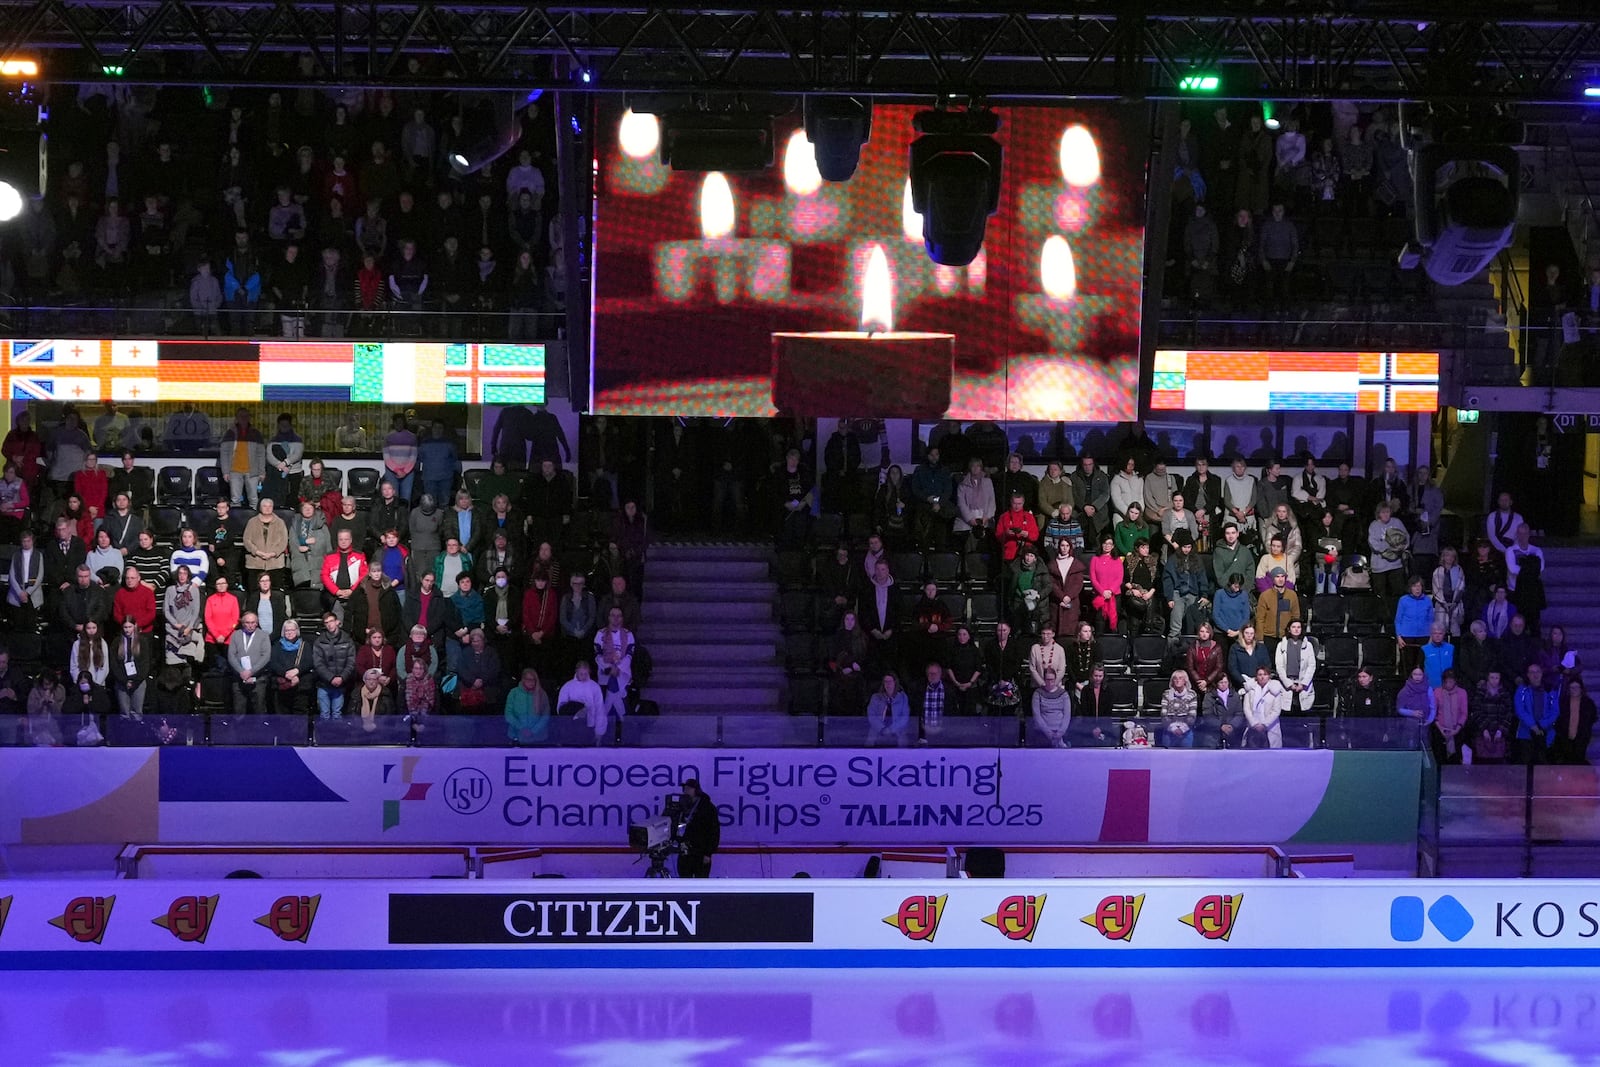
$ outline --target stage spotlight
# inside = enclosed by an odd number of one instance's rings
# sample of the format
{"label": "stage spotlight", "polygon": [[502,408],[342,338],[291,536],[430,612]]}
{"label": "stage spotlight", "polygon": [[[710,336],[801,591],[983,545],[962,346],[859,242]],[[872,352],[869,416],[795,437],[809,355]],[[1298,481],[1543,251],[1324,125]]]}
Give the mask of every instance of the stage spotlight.
{"label": "stage spotlight", "polygon": [[935,110],[918,113],[914,123],[921,136],[911,144],[909,170],[914,211],[922,216],[924,241],[930,258],[940,265],[965,266],[972,262],[982,248],[988,217],[998,209],[1003,151],[992,135],[998,131],[999,119],[992,111],[955,112]]}
{"label": "stage spotlight", "polygon": [[36,128],[0,128],[0,223],[12,221],[21,215],[29,198],[41,195],[44,191],[45,141]]}
{"label": "stage spotlight", "polygon": [[774,159],[772,115],[738,110],[720,112],[689,110],[672,112],[662,116],[660,155],[662,162],[675,170],[736,172],[762,170],[771,166]]}
{"label": "stage spotlight", "polygon": [[24,204],[24,198],[21,192],[14,186],[8,182],[0,180],[0,223],[9,222],[21,214]]}
{"label": "stage spotlight", "polygon": [[485,168],[507,153],[517,144],[522,132],[518,112],[526,103],[538,98],[539,90],[527,93],[500,92],[483,94],[468,103],[463,118],[463,135],[460,142],[452,148],[448,161],[453,171],[459,175],[469,175]]}
{"label": "stage spotlight", "polygon": [[815,152],[817,168],[824,180],[831,182],[847,182],[855,174],[862,147],[871,140],[872,106],[870,100],[847,97],[807,96],[803,108],[805,133]]}

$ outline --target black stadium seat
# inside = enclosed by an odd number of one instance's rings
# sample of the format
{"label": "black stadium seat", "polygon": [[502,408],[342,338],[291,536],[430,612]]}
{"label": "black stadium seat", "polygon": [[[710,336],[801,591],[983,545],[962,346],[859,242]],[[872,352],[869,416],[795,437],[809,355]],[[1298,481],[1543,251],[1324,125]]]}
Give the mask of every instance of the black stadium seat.
{"label": "black stadium seat", "polygon": [[354,496],[359,503],[370,503],[377,493],[383,475],[378,468],[361,466],[350,468],[348,495]]}
{"label": "black stadium seat", "polygon": [[210,505],[229,496],[229,488],[226,478],[220,468],[215,466],[201,467],[195,472],[194,499],[197,504]]}
{"label": "black stadium seat", "polygon": [[160,468],[157,483],[157,503],[182,507],[189,505],[193,499],[193,472],[190,467],[178,465],[168,465]]}

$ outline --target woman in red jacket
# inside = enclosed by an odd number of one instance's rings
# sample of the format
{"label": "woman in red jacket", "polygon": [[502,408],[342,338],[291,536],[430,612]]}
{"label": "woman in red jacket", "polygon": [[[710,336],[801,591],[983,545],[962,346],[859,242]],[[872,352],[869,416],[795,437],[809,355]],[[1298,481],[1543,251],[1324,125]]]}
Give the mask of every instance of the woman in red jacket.
{"label": "woman in red jacket", "polygon": [[137,569],[130,567],[125,571],[123,584],[118,588],[113,598],[113,616],[119,627],[126,619],[133,618],[141,634],[152,634],[156,613],[155,595],[152,587],[144,584]]}
{"label": "woman in red jacket", "polygon": [[1204,693],[1210,691],[1224,672],[1224,652],[1219,643],[1215,641],[1213,629],[1209,622],[1201,622],[1197,630],[1197,641],[1187,655],[1187,670],[1196,692]]}
{"label": "woman in red jacket", "polygon": [[365,678],[367,670],[379,670],[384,687],[390,684],[397,678],[396,668],[397,656],[395,650],[386,644],[382,629],[372,628],[368,632],[362,645],[358,648],[356,656],[355,676]]}
{"label": "woman in red jacket", "polygon": [[521,621],[526,642],[527,662],[543,675],[553,665],[559,619],[559,597],[547,571],[536,568],[532,573],[532,582],[523,595]]}
{"label": "woman in red jacket", "polygon": [[43,452],[43,443],[39,434],[32,428],[30,413],[23,411],[16,414],[12,428],[6,435],[0,449],[4,459],[15,464],[20,477],[27,486],[31,497],[37,497],[42,470],[40,463]]}
{"label": "woman in red jacket", "polygon": [[97,514],[102,515],[106,513],[109,490],[109,474],[99,466],[97,454],[91,452],[86,456],[83,469],[74,473],[72,481],[72,491],[81,498],[86,513],[91,506],[97,509]]}

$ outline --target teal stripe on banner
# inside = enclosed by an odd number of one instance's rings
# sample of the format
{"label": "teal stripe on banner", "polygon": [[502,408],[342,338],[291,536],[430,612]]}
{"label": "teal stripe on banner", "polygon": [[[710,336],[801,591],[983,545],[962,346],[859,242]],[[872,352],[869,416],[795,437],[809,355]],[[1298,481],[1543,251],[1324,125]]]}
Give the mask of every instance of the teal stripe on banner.
{"label": "teal stripe on banner", "polygon": [[580,950],[459,949],[431,950],[311,950],[160,952],[116,951],[0,952],[0,970],[180,970],[473,969],[477,968],[547,970],[759,969],[1000,968],[1214,969],[1339,968],[1595,968],[1600,965],[1594,949],[1185,949],[1133,951],[1060,949],[880,950],[731,949],[727,950],[674,949],[645,951],[588,948]]}

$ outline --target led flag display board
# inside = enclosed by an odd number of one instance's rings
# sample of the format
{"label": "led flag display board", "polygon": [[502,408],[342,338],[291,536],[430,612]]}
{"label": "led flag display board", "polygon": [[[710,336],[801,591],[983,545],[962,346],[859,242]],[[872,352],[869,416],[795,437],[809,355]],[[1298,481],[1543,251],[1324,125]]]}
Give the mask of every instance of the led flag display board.
{"label": "led flag display board", "polygon": [[234,340],[45,339],[0,341],[0,390],[10,400],[84,404],[112,400],[131,403],[186,401],[307,401],[400,404],[543,404],[546,390],[546,347],[541,344]]}
{"label": "led flag display board", "polygon": [[1313,411],[1429,413],[1438,410],[1439,356],[1436,352],[1191,351],[1165,349],[1156,351],[1150,408],[1157,411]]}

